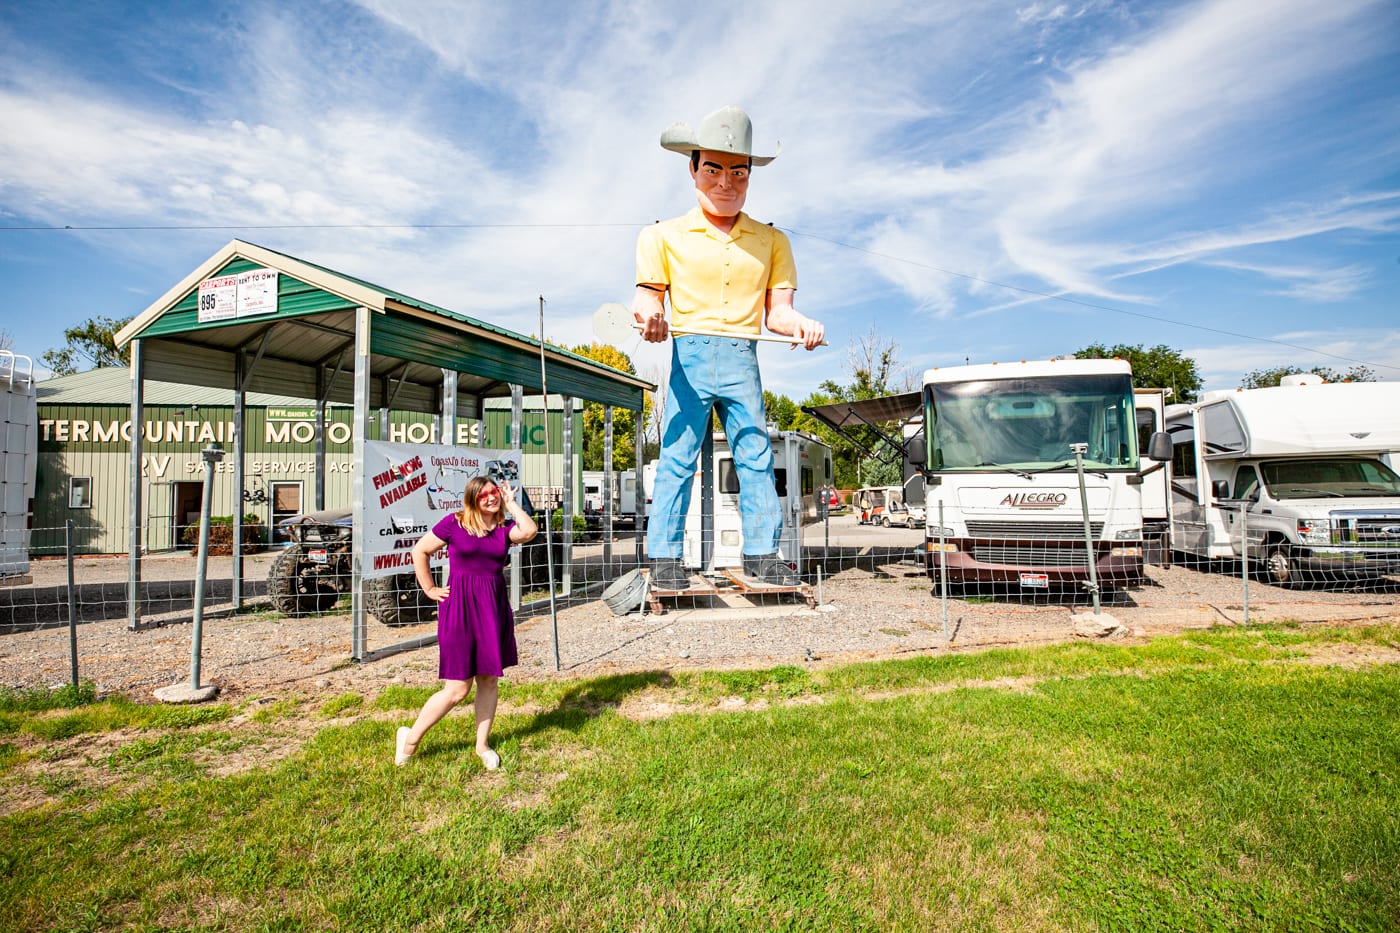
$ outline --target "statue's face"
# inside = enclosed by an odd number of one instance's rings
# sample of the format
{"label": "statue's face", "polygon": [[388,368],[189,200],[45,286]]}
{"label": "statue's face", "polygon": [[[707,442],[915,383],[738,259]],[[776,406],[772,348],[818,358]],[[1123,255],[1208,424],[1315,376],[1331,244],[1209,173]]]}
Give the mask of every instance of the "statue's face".
{"label": "statue's face", "polygon": [[699,158],[699,167],[691,169],[699,205],[706,214],[717,217],[734,217],[742,210],[745,202],[750,171],[750,162],[748,156],[701,150]]}

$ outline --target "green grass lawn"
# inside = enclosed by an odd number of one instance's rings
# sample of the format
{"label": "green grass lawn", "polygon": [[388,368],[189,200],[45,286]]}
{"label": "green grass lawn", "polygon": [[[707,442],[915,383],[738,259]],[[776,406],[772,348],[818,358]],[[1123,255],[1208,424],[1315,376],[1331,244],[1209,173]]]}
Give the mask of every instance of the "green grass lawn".
{"label": "green grass lawn", "polygon": [[66,695],[0,694],[0,930],[727,930],[1397,930],[1400,920],[1400,626],[1222,628],[1135,645],[1087,644],[939,656],[832,668],[671,674],[662,671],[579,681],[504,685],[496,736],[504,767],[488,775],[474,756],[468,708],[443,721],[407,768],[392,767],[392,729],[410,718],[429,690],[393,687],[380,694],[172,709]]}

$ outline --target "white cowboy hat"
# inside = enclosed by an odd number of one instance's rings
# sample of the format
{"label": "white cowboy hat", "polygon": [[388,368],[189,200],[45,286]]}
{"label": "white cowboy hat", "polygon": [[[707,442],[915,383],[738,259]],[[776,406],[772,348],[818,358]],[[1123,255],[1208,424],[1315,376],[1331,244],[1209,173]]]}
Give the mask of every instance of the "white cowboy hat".
{"label": "white cowboy hat", "polygon": [[748,156],[753,166],[765,166],[778,156],[754,156],[752,150],[752,124],[747,114],[736,106],[726,106],[708,115],[701,121],[698,132],[692,130],[686,123],[673,124],[664,130],[660,139],[661,147],[688,156],[699,149]]}

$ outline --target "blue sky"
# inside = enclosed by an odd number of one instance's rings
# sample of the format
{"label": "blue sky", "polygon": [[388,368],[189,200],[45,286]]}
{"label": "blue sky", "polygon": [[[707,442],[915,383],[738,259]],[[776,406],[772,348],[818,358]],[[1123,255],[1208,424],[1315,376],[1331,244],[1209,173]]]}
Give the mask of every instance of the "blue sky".
{"label": "blue sky", "polygon": [[[832,347],[809,353],[764,347],[765,385],[800,400],[825,378],[843,379],[852,345],[873,332],[896,341],[899,360],[914,375],[928,367],[1064,355],[1090,343],[1164,344],[1195,358],[1209,388],[1230,388],[1253,368],[1369,365],[1382,378],[1400,379],[1400,6],[1389,0],[1204,0],[1200,2],[772,2],[739,7],[663,2],[215,2],[207,4],[87,2],[8,4],[0,12],[0,227],[73,227],[0,231],[1,330],[35,360],[88,317],[136,315],[234,236],[298,256],[524,333],[538,332],[538,295],[546,297],[546,336],[569,345],[591,340],[590,315],[603,301],[630,301],[637,230],[695,204],[684,159],[658,147],[661,129],[734,103],[753,115],[757,149],[782,155],[753,175],[748,211],[789,231],[798,257],[798,309],[826,323]],[[666,358],[652,347],[629,347],[642,374],[658,377]]]}

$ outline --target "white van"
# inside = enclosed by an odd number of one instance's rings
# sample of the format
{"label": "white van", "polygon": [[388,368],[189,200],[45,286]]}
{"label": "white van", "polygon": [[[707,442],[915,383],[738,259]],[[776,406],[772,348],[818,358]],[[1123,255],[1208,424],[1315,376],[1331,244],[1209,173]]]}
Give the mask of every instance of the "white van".
{"label": "white van", "polygon": [[1172,547],[1187,554],[1210,559],[1240,559],[1247,541],[1250,561],[1261,562],[1270,582],[1288,586],[1309,575],[1354,578],[1400,573],[1400,479],[1383,458],[1400,447],[1400,383],[1315,383],[1315,377],[1287,377],[1279,387],[1211,393],[1192,405],[1171,406],[1167,412],[1167,429],[1173,440],[1171,530]]}
{"label": "white van", "polygon": [[614,526],[628,528],[635,525],[637,513],[637,487],[635,470],[613,471],[611,478],[611,497],[605,494],[605,473],[601,471],[583,471],[581,476],[583,493],[582,500],[584,517],[590,528],[596,530],[601,528],[604,518],[605,506],[610,504]]}

